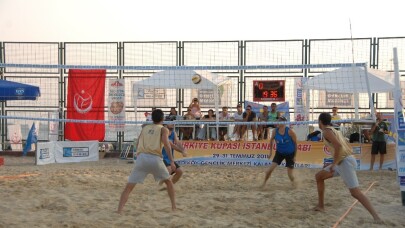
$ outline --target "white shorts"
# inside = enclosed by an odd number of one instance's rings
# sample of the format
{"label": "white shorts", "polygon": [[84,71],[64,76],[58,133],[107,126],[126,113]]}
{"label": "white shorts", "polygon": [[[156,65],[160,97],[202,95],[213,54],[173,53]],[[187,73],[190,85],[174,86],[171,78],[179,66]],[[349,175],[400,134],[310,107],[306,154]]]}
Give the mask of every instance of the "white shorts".
{"label": "white shorts", "polygon": [[[349,156],[345,158],[344,158],[339,165],[334,166],[335,171],[334,173],[334,177],[339,176],[342,178],[346,186],[350,189],[355,188],[359,186],[359,184],[356,172],[356,168],[357,164],[356,160],[353,156]],[[331,165],[328,166],[324,168],[324,170],[329,172],[330,171],[330,167]]]}
{"label": "white shorts", "polygon": [[170,178],[170,176],[166,167],[163,162],[163,160],[161,157],[154,155],[145,153],[141,153],[137,156],[137,160],[135,161],[135,165],[129,177],[128,178],[128,183],[143,183],[144,180],[148,174],[152,174],[154,177],[155,181],[160,182],[158,181],[165,180],[166,180]]}

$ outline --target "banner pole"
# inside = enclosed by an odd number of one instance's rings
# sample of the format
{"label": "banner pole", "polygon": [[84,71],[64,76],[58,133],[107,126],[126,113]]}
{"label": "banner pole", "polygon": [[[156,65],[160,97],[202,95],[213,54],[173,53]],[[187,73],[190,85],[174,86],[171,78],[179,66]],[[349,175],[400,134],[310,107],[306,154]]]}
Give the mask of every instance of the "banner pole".
{"label": "banner pole", "polygon": [[402,95],[401,86],[399,77],[399,68],[398,61],[397,48],[393,48],[394,72],[395,78],[394,101],[395,118],[396,136],[396,159],[397,171],[398,179],[401,191],[402,205],[405,206],[405,158],[404,160],[405,154],[405,145],[399,142],[401,137],[404,137],[405,133],[404,128],[405,130],[404,111],[403,113]]}

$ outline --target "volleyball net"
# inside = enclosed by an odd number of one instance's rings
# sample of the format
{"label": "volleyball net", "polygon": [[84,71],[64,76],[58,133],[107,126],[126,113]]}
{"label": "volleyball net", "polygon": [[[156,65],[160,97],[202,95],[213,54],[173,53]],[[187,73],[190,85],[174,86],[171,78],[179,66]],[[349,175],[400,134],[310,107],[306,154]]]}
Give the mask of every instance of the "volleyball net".
{"label": "volleyball net", "polygon": [[[237,105],[241,103],[244,113],[248,104],[259,117],[266,105],[270,111],[271,103],[277,103],[278,111],[288,120],[288,124],[302,126],[306,136],[310,125],[317,125],[318,114],[322,112],[332,112],[332,107],[339,107],[340,123],[369,118],[372,113],[374,96],[378,93],[379,107],[393,107],[393,100],[389,92],[374,90],[373,85],[383,86],[387,82],[386,88],[390,86],[391,74],[373,70],[364,62],[354,63],[353,59],[368,60],[368,56],[359,55],[354,57],[348,54],[352,44],[349,40],[344,42],[335,51],[331,52],[327,41],[312,44],[312,51],[307,53],[302,48],[302,41],[256,42],[214,42],[200,43],[188,42],[138,43],[134,42],[89,44],[85,43],[64,43],[62,52],[60,43],[37,44],[39,51],[31,44],[11,43],[4,44],[4,52],[0,66],[3,79],[39,87],[40,93],[36,100],[12,99],[4,99],[2,106],[1,120],[4,141],[13,141],[14,134],[13,126],[20,129],[21,140],[25,140],[33,123],[37,121],[38,139],[48,141],[53,134],[58,140],[68,139],[65,134],[68,127],[77,133],[83,128],[71,128],[71,125],[93,126],[90,132],[101,133],[101,141],[132,141],[139,133],[142,125],[150,123],[150,114],[153,108],[163,109],[167,120],[177,125],[192,126],[203,124],[226,126],[233,128],[238,125],[272,125],[276,123],[271,121],[243,122],[237,120],[220,122],[219,118],[224,106],[232,117],[237,110]],[[186,120],[185,116],[194,98],[198,98],[201,111],[200,120]],[[214,112],[214,121],[203,118],[211,108]],[[362,49],[368,45],[355,41]],[[310,55],[310,61],[304,60],[303,55]],[[374,75],[373,81],[369,81],[369,73]],[[314,64],[301,64],[309,61]],[[170,113],[173,108],[175,114]]]}
{"label": "volleyball net", "polygon": [[[39,121],[39,138],[47,139],[48,132],[57,127],[59,138],[73,125],[83,125],[85,128],[72,128],[76,131],[84,130],[91,125],[104,125],[101,127],[93,126],[92,132],[105,132],[99,139],[108,141],[121,131],[130,142],[138,134],[142,125],[150,123],[152,108],[159,108],[165,112],[166,120],[178,125],[214,124],[211,122],[221,122],[220,125],[272,125],[278,123],[270,120],[263,121],[243,122],[239,119],[232,119],[237,109],[237,105],[241,103],[244,113],[249,104],[258,117],[262,114],[265,106],[270,110],[271,104],[276,103],[279,107],[277,111],[288,120],[289,124],[306,126],[317,123],[317,112],[331,112],[332,107],[337,107],[341,110],[345,110],[338,122],[348,122],[364,118],[367,113],[371,113],[370,108],[373,85],[390,86],[389,75],[377,75],[377,71],[368,68],[362,63],[352,64],[341,64],[304,65],[208,66],[143,67],[135,66],[119,67],[115,66],[46,65],[4,64],[0,67],[29,68],[50,70],[54,68],[68,71],[62,91],[57,88],[61,85],[52,85],[48,82],[36,84],[41,91],[36,101],[23,101],[24,97],[7,101],[7,110],[1,117],[5,125],[26,125],[21,135],[26,135],[32,122]],[[229,77],[222,73],[215,73],[215,71],[228,70],[244,71],[249,70],[266,70],[295,69],[300,71],[321,68],[329,70],[315,77],[250,77],[245,80],[244,100],[238,99],[240,92],[237,78]],[[107,70],[154,70],[150,77],[118,79],[106,77]],[[40,103],[55,104],[62,101],[52,96],[60,93],[64,96],[62,110],[47,111],[46,109],[29,111],[21,109],[17,104],[26,104],[35,109]],[[192,107],[193,99],[197,99],[201,113],[193,118],[187,119],[187,114]],[[229,116],[225,119],[221,117],[223,108],[227,109]],[[371,83],[366,75],[371,73],[377,76]],[[213,118],[208,116],[209,109],[213,111]],[[70,138],[76,141],[80,138]]]}

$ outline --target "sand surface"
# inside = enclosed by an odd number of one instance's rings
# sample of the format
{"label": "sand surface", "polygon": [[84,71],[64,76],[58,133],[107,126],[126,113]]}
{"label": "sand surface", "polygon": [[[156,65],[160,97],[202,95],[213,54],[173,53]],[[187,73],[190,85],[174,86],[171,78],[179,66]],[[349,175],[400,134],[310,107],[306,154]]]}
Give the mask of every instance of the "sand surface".
{"label": "sand surface", "polygon": [[[181,180],[175,185],[178,211],[171,212],[170,202],[166,191],[158,191],[161,187],[154,182],[152,176],[148,176],[144,183],[135,187],[125,207],[122,215],[115,213],[119,198],[133,165],[124,160],[113,158],[102,159],[98,162],[59,164],[35,166],[33,157],[13,157],[5,156],[5,165],[0,166],[0,227],[181,227],[332,227],[352,204],[354,200],[340,178],[334,178],[326,181],[326,212],[316,212],[312,210],[318,200],[314,176],[318,169],[296,169],[295,173],[299,181],[297,189],[292,187],[284,167],[277,168],[264,189],[260,189],[266,167],[228,167],[206,166],[182,166],[185,173]],[[383,225],[374,223],[372,217],[361,204],[356,204],[348,215],[341,223],[339,227],[405,227],[405,208],[401,202],[400,192],[395,171],[359,171],[358,176],[363,192],[375,181],[377,181],[366,194],[385,223]]]}

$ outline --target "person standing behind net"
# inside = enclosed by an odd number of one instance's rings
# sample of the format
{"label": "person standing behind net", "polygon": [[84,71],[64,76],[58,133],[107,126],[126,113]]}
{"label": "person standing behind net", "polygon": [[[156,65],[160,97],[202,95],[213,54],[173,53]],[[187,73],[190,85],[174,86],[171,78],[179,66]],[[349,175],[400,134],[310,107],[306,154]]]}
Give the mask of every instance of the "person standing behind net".
{"label": "person standing behind net", "polygon": [[[157,109],[152,112],[153,124],[145,126],[142,130],[139,138],[137,147],[138,155],[133,169],[128,179],[128,181],[121,195],[118,207],[117,213],[121,214],[124,206],[128,199],[129,195],[137,183],[142,183],[148,174],[153,174],[155,181],[159,182],[162,181],[166,184],[168,193],[171,203],[172,211],[176,210],[175,195],[175,191],[169,173],[162,160],[162,148],[164,147],[166,151],[171,151],[171,148],[169,140],[169,130],[162,125],[164,118],[163,110]],[[175,172],[176,168],[171,153],[168,153],[171,170]]]}
{"label": "person standing behind net", "polygon": [[[193,131],[194,128],[192,127],[182,127],[181,126],[180,131],[183,135],[182,136],[182,140],[188,140],[192,139]],[[195,120],[195,118],[193,114],[191,113],[191,109],[189,108],[188,107],[187,112],[183,117],[184,120]]]}
{"label": "person standing behind net", "polygon": [[333,163],[326,167],[315,175],[317,185],[318,197],[318,205],[313,209],[316,211],[324,211],[324,201],[325,185],[324,181],[330,178],[340,175],[352,196],[360,202],[369,212],[377,222],[381,222],[381,220],[374,209],[367,197],[363,194],[359,188],[359,185],[356,173],[356,169],[357,163],[355,159],[352,155],[352,149],[340,131],[334,129],[331,123],[331,115],[328,113],[320,113],[318,120],[319,127],[323,132],[324,144],[330,149],[333,156]]}
{"label": "person standing behind net", "polygon": [[386,140],[385,136],[388,132],[388,128],[386,123],[384,122],[382,118],[382,114],[379,112],[376,113],[376,118],[377,122],[373,126],[370,131],[372,135],[372,144],[371,153],[370,170],[373,170],[374,166],[375,158],[378,153],[380,153],[380,159],[379,170],[381,170],[384,162],[384,156],[386,153]]}
{"label": "person standing behind net", "polygon": [[[283,160],[286,160],[286,164],[288,176],[291,182],[294,184],[294,178],[293,171],[295,163],[295,158],[297,150],[297,138],[295,132],[284,124],[280,122],[273,131],[270,141],[270,150],[269,159],[272,154],[273,144],[275,140],[276,144],[276,153],[274,157],[271,165],[266,172],[265,178],[263,183],[261,187],[263,188],[270,177],[272,173],[276,168],[277,166],[281,164]],[[278,121],[287,121],[285,117],[279,117]]]}
{"label": "person standing behind net", "polygon": [[[197,137],[198,140],[202,140],[206,139],[207,135],[207,131],[209,134],[209,140],[213,140],[217,138],[216,133],[217,133],[215,127],[211,127],[214,126],[209,124],[204,124],[204,127],[200,129],[200,130]],[[212,109],[208,109],[208,114],[203,116],[202,120],[205,121],[205,120],[209,121],[213,121],[216,119],[216,115],[215,115],[213,110]]]}
{"label": "person standing behind net", "polygon": [[176,120],[178,115],[177,111],[175,107],[171,107],[169,115],[166,117],[168,120],[172,121]]}
{"label": "person standing behind net", "polygon": [[[280,113],[277,110],[277,105],[276,103],[272,103],[271,105],[271,109],[268,115],[268,122],[276,122],[279,117],[280,117]],[[273,128],[277,127],[273,124],[269,124],[271,125],[268,125],[268,127]],[[270,139],[270,136],[269,137]]]}
{"label": "person standing behind net", "polygon": [[[200,104],[198,98],[193,98],[192,102],[190,103],[189,108],[191,110],[191,114],[194,115],[194,116],[196,120],[200,120],[202,117],[201,109]],[[200,125],[198,124],[197,124],[194,126],[195,130],[195,135],[197,136],[199,133],[200,129]]]}

